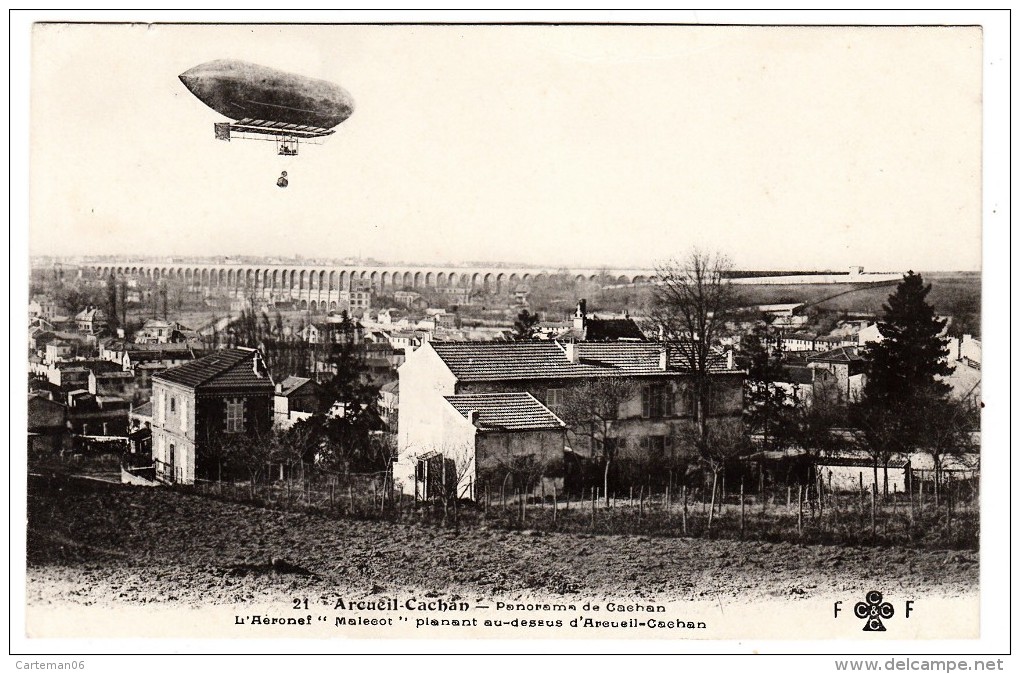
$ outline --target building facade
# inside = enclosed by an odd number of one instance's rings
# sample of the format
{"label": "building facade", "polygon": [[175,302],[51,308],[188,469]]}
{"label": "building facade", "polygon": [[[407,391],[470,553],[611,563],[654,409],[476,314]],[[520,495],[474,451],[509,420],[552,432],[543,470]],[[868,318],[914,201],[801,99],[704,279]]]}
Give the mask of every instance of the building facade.
{"label": "building facade", "polygon": [[266,433],[272,427],[274,386],[260,354],[256,350],[237,348],[222,350],[180,366],[169,369],[153,377],[152,406],[152,445],[157,479],[165,483],[192,484],[198,476],[215,476],[216,469],[211,460],[212,454],[218,444],[246,435],[250,437]]}
{"label": "building facade", "polygon": [[[398,429],[398,457],[394,476],[406,489],[415,482],[415,468],[421,456],[454,447],[455,451],[463,451],[457,438],[450,435],[451,424],[441,421],[449,417],[450,397],[493,394],[526,394],[557,420],[569,392],[593,380],[610,377],[627,382],[628,397],[620,402],[612,427],[613,440],[621,455],[640,460],[652,455],[664,460],[693,455],[692,441],[695,424],[695,401],[692,375],[683,367],[679,344],[642,342],[560,343],[553,341],[529,341],[521,342],[430,342],[410,354],[399,370],[400,402]],[[744,371],[733,369],[730,359],[720,352],[711,369],[710,424],[741,428]],[[567,427],[564,439],[573,454],[593,459],[598,452],[594,439]],[[467,474],[464,479],[477,481],[478,474]]]}

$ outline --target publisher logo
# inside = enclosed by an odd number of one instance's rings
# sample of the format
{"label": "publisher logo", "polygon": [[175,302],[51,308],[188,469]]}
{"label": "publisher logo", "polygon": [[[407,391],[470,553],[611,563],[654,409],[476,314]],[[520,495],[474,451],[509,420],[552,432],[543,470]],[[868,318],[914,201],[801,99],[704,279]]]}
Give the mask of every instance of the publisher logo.
{"label": "publisher logo", "polygon": [[862,631],[871,632],[887,630],[882,620],[888,620],[894,616],[895,610],[892,604],[884,600],[881,592],[872,590],[866,594],[865,601],[857,602],[854,607],[855,616],[866,621]]}

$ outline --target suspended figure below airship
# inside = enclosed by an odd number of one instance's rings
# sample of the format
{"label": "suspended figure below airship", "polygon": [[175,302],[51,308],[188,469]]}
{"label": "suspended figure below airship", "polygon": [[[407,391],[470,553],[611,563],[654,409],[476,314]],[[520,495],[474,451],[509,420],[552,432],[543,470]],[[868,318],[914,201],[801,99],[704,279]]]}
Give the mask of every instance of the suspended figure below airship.
{"label": "suspended figure below airship", "polygon": [[325,137],[333,134],[336,126],[350,117],[354,109],[354,101],[350,94],[337,84],[238,60],[221,59],[199,65],[179,75],[181,81],[196,98],[232,121],[214,123],[214,135],[219,140],[245,139],[274,141],[279,156],[297,156],[300,143],[320,144]]}

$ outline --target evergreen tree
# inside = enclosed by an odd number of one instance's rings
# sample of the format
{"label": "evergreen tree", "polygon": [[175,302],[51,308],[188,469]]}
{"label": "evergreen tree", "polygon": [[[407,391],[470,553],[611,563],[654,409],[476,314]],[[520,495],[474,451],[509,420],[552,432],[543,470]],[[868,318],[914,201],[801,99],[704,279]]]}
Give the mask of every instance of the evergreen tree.
{"label": "evergreen tree", "polygon": [[107,279],[106,288],[106,309],[108,325],[112,330],[119,326],[119,319],[117,291],[117,279],[112,273]]}
{"label": "evergreen tree", "polygon": [[516,320],[513,326],[514,338],[518,340],[529,340],[533,338],[536,331],[536,327],[539,321],[539,315],[531,313],[527,309],[523,309],[518,315]]}
{"label": "evergreen tree", "polygon": [[924,448],[928,442],[923,411],[937,401],[946,400],[951,388],[938,378],[952,373],[953,369],[946,361],[948,353],[947,341],[942,335],[946,322],[938,318],[926,298],[932,285],[925,285],[921,276],[909,271],[883,306],[884,315],[879,324],[882,340],[869,346],[866,351],[868,359],[867,377],[862,398],[853,411],[861,443],[874,460],[874,477],[877,485],[879,464],[886,474],[884,492],[888,492],[887,468],[893,454]]}
{"label": "evergreen tree", "polygon": [[883,339],[867,348],[869,364],[864,392],[867,405],[898,406],[934,396],[941,397],[948,394],[950,386],[937,378],[952,374],[953,368],[947,364],[948,349],[946,338],[942,337],[946,321],[937,317],[932,306],[925,301],[932,285],[925,285],[921,276],[909,271],[883,306],[884,315],[878,326]]}

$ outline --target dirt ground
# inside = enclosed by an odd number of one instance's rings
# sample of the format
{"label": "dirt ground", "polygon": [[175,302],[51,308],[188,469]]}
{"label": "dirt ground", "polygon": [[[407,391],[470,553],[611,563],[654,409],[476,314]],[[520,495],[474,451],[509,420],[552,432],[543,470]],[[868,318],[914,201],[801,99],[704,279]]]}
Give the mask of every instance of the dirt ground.
{"label": "dirt ground", "polygon": [[30,605],[71,603],[88,605],[112,602],[200,605],[280,600],[297,595],[326,598],[342,591],[363,595],[414,591],[428,596],[553,597],[700,599],[717,597],[751,600],[785,597],[796,599],[838,592],[860,593],[872,588],[877,577],[890,589],[950,597],[977,593],[979,559],[978,552],[825,546],[634,536],[602,536],[472,528],[457,530],[430,525],[351,520],[272,510],[164,490],[122,486],[88,479],[29,479],[27,547],[27,599]]}

